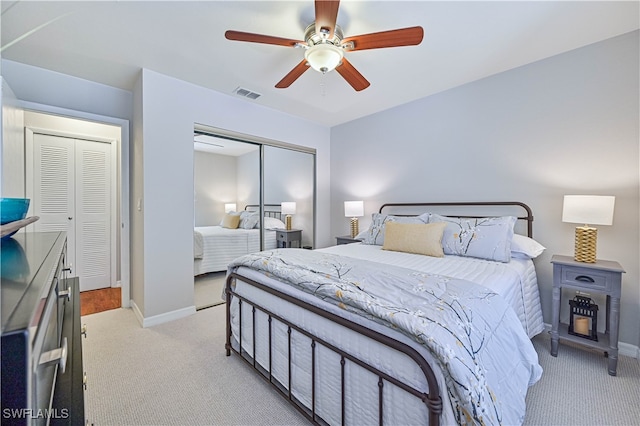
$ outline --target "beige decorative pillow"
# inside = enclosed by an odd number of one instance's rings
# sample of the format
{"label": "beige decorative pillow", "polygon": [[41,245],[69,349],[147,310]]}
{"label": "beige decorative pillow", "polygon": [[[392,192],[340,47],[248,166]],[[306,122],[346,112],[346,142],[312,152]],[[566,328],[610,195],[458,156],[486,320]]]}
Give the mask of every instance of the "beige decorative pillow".
{"label": "beige decorative pillow", "polygon": [[237,229],[240,222],[240,215],[236,214],[226,214],[223,219],[221,225],[222,227],[232,229]]}
{"label": "beige decorative pillow", "polygon": [[446,224],[445,222],[438,222],[426,224],[387,222],[386,227],[384,243],[382,248],[386,250],[420,254],[436,257],[444,257],[442,243],[442,239]]}

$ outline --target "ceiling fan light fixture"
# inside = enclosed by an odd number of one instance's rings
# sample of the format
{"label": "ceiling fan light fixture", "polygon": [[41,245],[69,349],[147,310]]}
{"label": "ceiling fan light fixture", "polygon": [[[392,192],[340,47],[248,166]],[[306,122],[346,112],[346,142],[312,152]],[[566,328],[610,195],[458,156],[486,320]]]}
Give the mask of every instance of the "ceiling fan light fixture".
{"label": "ceiling fan light fixture", "polygon": [[305,58],[311,67],[317,71],[324,74],[333,70],[339,65],[343,58],[344,54],[343,49],[332,44],[328,43],[321,43],[309,47],[305,52]]}

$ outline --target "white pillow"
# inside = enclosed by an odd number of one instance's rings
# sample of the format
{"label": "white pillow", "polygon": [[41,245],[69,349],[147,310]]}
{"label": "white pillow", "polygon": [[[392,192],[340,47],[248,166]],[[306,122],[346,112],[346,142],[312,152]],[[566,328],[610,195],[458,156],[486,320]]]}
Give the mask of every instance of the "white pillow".
{"label": "white pillow", "polygon": [[528,258],[532,259],[537,257],[545,251],[545,247],[533,239],[523,235],[518,234],[514,234],[512,239],[511,246],[511,257],[516,258]]}
{"label": "white pillow", "polygon": [[[276,218],[272,217],[264,217],[264,225],[265,229],[285,229],[286,225],[280,220]],[[259,222],[255,227],[258,228],[259,226]]]}

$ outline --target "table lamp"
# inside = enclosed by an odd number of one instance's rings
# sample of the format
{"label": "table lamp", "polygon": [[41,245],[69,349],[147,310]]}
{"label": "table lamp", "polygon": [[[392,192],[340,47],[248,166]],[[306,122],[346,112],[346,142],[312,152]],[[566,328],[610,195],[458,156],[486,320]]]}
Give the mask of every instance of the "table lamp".
{"label": "table lamp", "polygon": [[345,217],[351,217],[351,225],[350,223],[351,235],[350,233],[351,238],[355,238],[359,232],[358,225],[358,217],[363,217],[364,213],[363,201],[345,201],[344,204],[345,213]]}
{"label": "table lamp", "polygon": [[596,263],[597,228],[588,225],[612,225],[614,209],[615,196],[569,195],[564,195],[562,222],[580,223],[585,225],[576,227],[575,234],[575,248],[574,259],[579,262],[592,263]]}
{"label": "table lamp", "polygon": [[225,213],[235,212],[236,210],[236,203],[225,203],[224,206]]}
{"label": "table lamp", "polygon": [[292,229],[291,224],[292,218],[291,220],[291,215],[295,214],[296,212],[296,203],[294,202],[282,202],[281,205],[281,214],[285,214],[285,223],[287,231]]}

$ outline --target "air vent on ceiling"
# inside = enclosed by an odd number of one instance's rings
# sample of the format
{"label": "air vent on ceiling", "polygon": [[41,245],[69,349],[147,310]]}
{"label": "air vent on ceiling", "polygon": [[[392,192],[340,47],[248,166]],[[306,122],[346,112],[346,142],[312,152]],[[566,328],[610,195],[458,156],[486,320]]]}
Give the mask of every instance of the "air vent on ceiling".
{"label": "air vent on ceiling", "polygon": [[254,100],[261,96],[261,94],[257,93],[241,87],[237,87],[234,91],[235,94]]}

